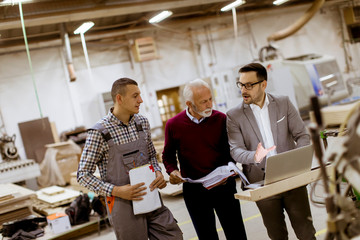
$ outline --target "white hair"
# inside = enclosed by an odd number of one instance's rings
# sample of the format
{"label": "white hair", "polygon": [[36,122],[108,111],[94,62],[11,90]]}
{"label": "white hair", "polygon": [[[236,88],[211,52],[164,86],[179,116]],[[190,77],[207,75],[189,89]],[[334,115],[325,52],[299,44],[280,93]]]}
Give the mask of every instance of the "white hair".
{"label": "white hair", "polygon": [[183,91],[183,95],[185,102],[189,101],[193,103],[193,88],[201,87],[205,87],[211,90],[209,84],[203,80],[201,79],[195,79],[186,84]]}

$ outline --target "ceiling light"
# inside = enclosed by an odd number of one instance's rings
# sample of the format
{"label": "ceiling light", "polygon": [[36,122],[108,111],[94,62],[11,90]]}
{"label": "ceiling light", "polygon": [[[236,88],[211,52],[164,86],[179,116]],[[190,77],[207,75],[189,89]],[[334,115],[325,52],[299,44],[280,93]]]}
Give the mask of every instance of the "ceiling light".
{"label": "ceiling light", "polygon": [[225,12],[226,11],[231,10],[229,9],[235,8],[245,3],[247,3],[243,0],[236,0],[238,1],[234,1],[234,2],[229,4],[222,8],[221,7],[221,11]]}
{"label": "ceiling light", "polygon": [[4,1],[0,2],[0,5],[12,5],[16,4],[20,2],[23,3],[28,2],[32,2],[32,0],[2,0]]}
{"label": "ceiling light", "polygon": [[275,5],[280,5],[290,0],[276,0],[272,3]]}
{"label": "ceiling light", "polygon": [[336,76],[334,74],[330,74],[328,75],[327,75],[318,79],[321,81],[324,81],[332,78]]}
{"label": "ceiling light", "polygon": [[149,20],[149,23],[157,23],[172,15],[173,13],[170,11],[162,11],[162,12],[153,17]]}
{"label": "ceiling light", "polygon": [[74,34],[78,34],[82,33],[83,34],[87,31],[92,27],[94,26],[94,23],[90,21],[88,22],[86,22],[84,23],[74,31]]}

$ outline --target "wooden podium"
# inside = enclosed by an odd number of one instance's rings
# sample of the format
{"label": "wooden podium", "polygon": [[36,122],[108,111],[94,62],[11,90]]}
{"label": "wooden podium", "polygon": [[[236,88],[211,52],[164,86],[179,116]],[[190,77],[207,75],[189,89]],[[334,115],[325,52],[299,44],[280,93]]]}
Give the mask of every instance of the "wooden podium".
{"label": "wooden podium", "polygon": [[[251,189],[236,193],[235,196],[236,199],[251,201],[256,201],[264,199],[280,193],[306,185],[317,180],[321,178],[321,172],[320,167],[309,172],[305,173],[289,178],[255,189]],[[332,165],[327,165],[326,169],[328,176],[333,174],[334,169]]]}

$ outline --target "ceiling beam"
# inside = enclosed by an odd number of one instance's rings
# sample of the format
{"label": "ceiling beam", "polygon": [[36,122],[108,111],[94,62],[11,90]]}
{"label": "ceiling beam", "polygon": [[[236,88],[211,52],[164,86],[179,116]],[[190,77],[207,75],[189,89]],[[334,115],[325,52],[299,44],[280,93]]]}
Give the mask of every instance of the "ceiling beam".
{"label": "ceiling beam", "polygon": [[[38,26],[48,24],[53,24],[70,22],[77,21],[100,18],[107,17],[126,15],[138,13],[143,13],[147,12],[164,10],[169,9],[173,9],[207,4],[216,3],[228,2],[228,0],[193,0],[171,1],[163,1],[161,2],[155,1],[151,3],[131,4],[112,6],[95,9],[88,10],[84,11],[75,11],[63,13],[55,14],[48,15],[44,14],[36,16],[26,17],[24,19],[26,27]],[[14,20],[3,21],[0,25],[0,30],[16,29],[21,27],[20,19],[12,19]]]}
{"label": "ceiling beam", "polygon": [[[106,30],[94,33],[89,32],[86,36],[86,41],[96,41],[99,39],[105,39],[114,38],[126,35],[130,35],[139,33],[143,33],[149,31],[161,30],[163,28],[175,31],[179,33],[186,33],[188,28],[183,26],[192,26],[192,29],[197,29],[196,25],[217,24],[232,24],[232,20],[231,15],[226,15],[196,18],[190,18],[186,20],[176,21],[172,21],[168,23],[162,25],[161,24],[162,28],[158,28],[152,25],[141,27],[130,28],[121,30]],[[55,40],[48,40],[39,42],[29,43],[30,50],[52,47],[57,47],[62,45],[60,38]],[[15,45],[7,45],[9,46],[4,45],[0,47],[0,55],[5,54],[13,53],[14,52],[25,51],[25,48],[23,44],[19,45],[13,44]],[[261,9],[263,10],[248,11],[247,14],[249,16],[256,13],[256,16],[260,16],[259,13],[270,14],[268,15],[274,14],[267,9]],[[334,0],[330,3],[324,3],[328,7],[344,3],[344,0]],[[80,38],[75,36],[70,38],[71,44],[80,44]],[[302,4],[297,6],[292,6],[285,9],[291,9],[295,11],[298,7],[302,7]],[[242,13],[238,13],[238,15],[242,15]]]}
{"label": "ceiling beam", "polygon": [[[94,41],[101,39],[108,39],[129,35],[159,30],[165,31],[173,29],[177,29],[177,33],[182,34],[186,34],[189,27],[181,27],[181,25],[185,25],[190,26],[190,22],[193,27],[199,24],[201,25],[208,24],[227,24],[225,23],[231,24],[232,17],[229,15],[225,15],[223,16],[217,16],[197,18],[192,18],[185,21],[177,21],[162,25],[163,28],[159,28],[153,25],[143,27],[139,27],[131,28],[120,30],[108,30],[95,33],[87,33],[85,37],[87,42]],[[29,43],[30,50],[53,47],[57,47],[62,45],[60,37],[59,39],[36,42]],[[14,52],[25,51],[25,48],[23,44],[19,45],[5,46],[0,47],[0,55],[5,54],[13,53]],[[77,44],[81,43],[80,37],[76,36],[72,36],[70,39],[71,45]]]}

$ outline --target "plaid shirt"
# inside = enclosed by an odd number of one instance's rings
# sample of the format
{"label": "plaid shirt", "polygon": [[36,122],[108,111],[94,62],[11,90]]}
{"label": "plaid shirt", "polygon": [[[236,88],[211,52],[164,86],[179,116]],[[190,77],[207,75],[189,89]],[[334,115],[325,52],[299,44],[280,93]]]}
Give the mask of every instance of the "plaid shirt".
{"label": "plaid shirt", "polygon": [[[77,175],[78,183],[100,195],[107,196],[111,196],[114,185],[104,181],[107,174],[107,164],[109,156],[108,154],[109,146],[99,131],[95,130],[89,130],[86,141],[80,161]],[[107,115],[100,122],[109,132],[115,144],[119,145],[137,140],[139,136],[136,128],[135,117],[131,118],[128,125],[126,125],[114,116],[111,109]],[[136,114],[136,117],[139,119],[145,133],[147,142],[150,161],[156,171],[161,171],[161,169],[157,162],[155,149],[151,139],[150,126],[148,120],[144,116]],[[96,169],[96,166],[98,166],[101,178],[101,180],[93,175]]]}

